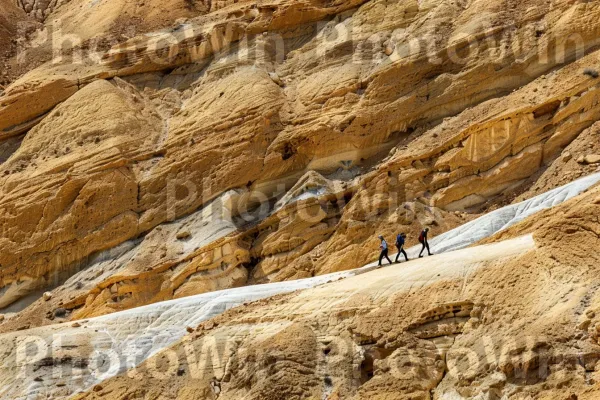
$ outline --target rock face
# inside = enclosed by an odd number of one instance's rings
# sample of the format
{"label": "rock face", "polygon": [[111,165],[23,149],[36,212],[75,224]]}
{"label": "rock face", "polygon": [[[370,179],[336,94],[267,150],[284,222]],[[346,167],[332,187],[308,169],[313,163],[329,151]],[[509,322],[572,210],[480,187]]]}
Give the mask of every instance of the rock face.
{"label": "rock face", "polygon": [[[3,71],[7,80],[18,78],[32,69],[50,61],[54,63],[64,63],[97,62],[105,51],[112,46],[139,34],[169,27],[177,21],[182,22],[189,18],[208,13],[211,8],[211,1],[179,0],[133,2],[122,0],[89,2],[78,0],[3,0],[0,4],[0,29],[3,33],[0,43],[0,56],[6,46],[12,43],[13,47],[6,60],[7,70]],[[212,9],[219,9],[216,4]],[[5,36],[4,31],[11,34]]]}
{"label": "rock face", "polygon": [[560,157],[555,161],[540,175],[539,173],[528,181],[536,183],[516,199],[521,200],[529,198],[533,195],[545,192],[557,185],[562,185],[584,176],[594,173],[598,169],[596,165],[590,165],[578,163],[579,157],[585,157],[586,154],[600,151],[600,123],[595,122],[594,125],[586,129],[569,145],[563,151]]}
{"label": "rock face", "polygon": [[[593,399],[598,396],[598,364],[599,354],[597,309],[600,305],[594,289],[598,263],[597,254],[583,250],[598,245],[597,224],[590,217],[598,213],[598,188],[549,212],[545,219],[532,218],[504,233],[503,239],[533,230],[535,238],[522,237],[484,249],[467,249],[477,254],[466,264],[462,251],[432,258],[437,265],[408,264],[404,267],[387,268],[306,291],[260,302],[232,310],[199,326],[191,335],[128,373],[103,383],[101,389],[83,394],[77,398],[99,399],[109,395],[115,398],[150,397],[159,394],[166,398],[216,398],[218,393],[230,398],[279,398],[277,392],[300,397],[361,398],[479,398],[487,396],[523,398],[539,396],[550,399],[563,399],[565,392],[574,398]],[[165,380],[154,379],[156,371],[172,371]],[[479,256],[491,260],[483,263]]]}
{"label": "rock face", "polygon": [[[83,89],[57,108],[37,126],[29,132],[18,150],[2,166],[2,246],[5,250],[2,254],[2,286],[8,289],[3,297],[2,306],[8,305],[14,300],[10,294],[24,285],[30,287],[45,283],[38,280],[43,275],[48,282],[83,255],[113,247],[138,234],[137,202],[138,188],[132,166],[133,162],[151,159],[162,134],[157,112],[105,81],[96,81]],[[90,116],[89,121],[79,118],[81,114]]]}
{"label": "rock face", "polygon": [[[424,226],[436,236],[501,206],[529,198],[595,172],[599,166],[600,69],[600,3],[587,1],[540,2],[375,0],[170,1],[0,1],[0,54],[6,65],[0,78],[0,289],[0,312],[7,315],[0,328],[4,332],[99,316],[159,302],[248,285],[299,279],[362,267],[377,258],[378,235],[385,235],[391,246],[397,233],[406,232],[411,246]],[[325,358],[313,354],[324,336],[336,337],[365,323],[343,318],[328,327],[312,327],[311,311],[288,325],[273,328],[277,343],[298,337],[298,347],[272,347],[300,369],[287,370],[269,358],[260,359],[273,370],[247,369],[240,357],[240,375],[231,381],[213,380],[201,383],[206,396],[276,398],[276,382],[266,378],[279,373],[297,382],[304,397],[345,398],[376,398],[376,388],[428,398],[433,387],[500,385],[494,372],[445,379],[447,364],[435,335],[457,337],[481,322],[481,306],[494,296],[508,297],[501,287],[478,295],[477,288],[495,277],[511,281],[502,271],[462,284],[463,292],[444,291],[437,303],[395,305],[404,316],[387,323],[403,327],[397,338],[383,344],[381,335],[360,331],[370,347],[357,348],[366,364],[359,377],[323,375]],[[394,383],[380,383],[371,375],[386,376],[395,362],[405,365],[416,347],[422,372],[408,373]],[[551,265],[566,273],[574,262],[556,265],[540,249],[520,260],[535,272]],[[389,307],[365,287],[365,303],[374,310]],[[496,372],[504,374],[504,385],[521,385],[508,364]],[[551,228],[530,223],[522,233],[551,236]],[[518,275],[522,290],[542,275]],[[178,397],[193,397],[181,377]],[[257,349],[272,349],[263,338],[252,338]],[[340,356],[339,365],[354,365],[355,361]],[[539,312],[554,319],[550,305]],[[523,315],[536,312],[520,302]],[[484,395],[502,397],[490,388]],[[442,324],[432,323],[457,313]],[[587,207],[583,219],[592,218]]]}
{"label": "rock face", "polygon": [[0,48],[2,52],[10,50],[11,42],[11,36],[16,34],[19,22],[26,19],[24,11],[18,7],[15,3],[9,0],[2,0],[0,3],[0,32],[2,32],[2,39],[0,39]]}
{"label": "rock face", "polygon": [[28,18],[24,10],[18,7],[13,0],[1,0],[0,3],[0,95],[5,87],[10,81],[10,59],[15,56],[19,45],[18,37],[24,33],[29,29],[34,28],[36,24]]}
{"label": "rock face", "polygon": [[[298,278],[358,267],[375,257],[364,246],[376,248],[376,234],[395,235],[399,229],[411,233],[411,239],[426,224],[436,234],[470,220],[469,215],[510,200],[557,159],[563,150],[599,118],[598,80],[584,71],[597,64],[598,7],[595,3],[519,4],[509,10],[499,10],[494,3],[446,4],[411,2],[354,1],[350,2],[275,2],[270,8],[255,2],[199,4],[193,19],[172,29],[135,37],[111,49],[104,57],[71,64],[65,58],[31,71],[8,87],[0,105],[0,137],[11,155],[0,167],[4,218],[1,242],[9,251],[1,257],[0,284],[5,288],[1,303],[4,307],[35,290],[64,279],[87,263],[88,257],[153,232],[154,228],[197,212],[229,190],[237,191],[231,215],[238,231],[227,249],[208,242],[206,251],[240,255],[226,262],[218,253],[208,256],[206,270],[229,276],[206,285],[185,273],[186,284],[162,272],[184,267],[186,256],[165,264],[155,254],[151,264],[157,266],[161,277],[125,293],[145,292],[141,287],[154,287],[139,300],[117,308],[242,284]],[[64,29],[75,34],[81,18],[113,18],[120,4],[100,4],[96,11],[74,17],[70,12],[78,3],[49,4],[47,11],[70,23]],[[122,301],[125,297],[102,294],[119,280],[112,279],[85,297],[92,310],[73,315],[98,315],[109,309],[99,299]],[[94,24],[89,34],[107,33],[106,25]],[[19,148],[9,147],[24,133],[28,133]],[[564,40],[576,34],[580,41]]]}

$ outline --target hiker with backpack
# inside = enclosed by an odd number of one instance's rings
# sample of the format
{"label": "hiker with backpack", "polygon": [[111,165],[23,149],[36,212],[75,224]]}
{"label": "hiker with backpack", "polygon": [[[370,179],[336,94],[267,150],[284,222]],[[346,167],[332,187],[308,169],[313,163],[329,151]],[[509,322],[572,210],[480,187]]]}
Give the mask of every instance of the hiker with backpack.
{"label": "hiker with backpack", "polygon": [[382,261],[384,257],[387,259],[390,264],[393,264],[389,257],[388,256],[388,246],[383,236],[378,236],[381,241],[380,247],[381,251],[379,259],[379,265],[377,266],[382,266]]}
{"label": "hiker with backpack", "polygon": [[429,228],[425,228],[421,233],[419,237],[419,241],[422,245],[423,246],[419,255],[419,259],[423,257],[422,253],[426,248],[430,257],[432,254],[430,251],[430,249],[428,241],[428,236]]}
{"label": "hiker with backpack", "polygon": [[399,258],[401,254],[403,254],[405,258],[406,261],[409,261],[407,254],[403,247],[405,243],[406,235],[405,233],[401,233],[397,235],[396,244],[395,244],[398,250],[398,252],[395,261],[397,263],[399,262]]}

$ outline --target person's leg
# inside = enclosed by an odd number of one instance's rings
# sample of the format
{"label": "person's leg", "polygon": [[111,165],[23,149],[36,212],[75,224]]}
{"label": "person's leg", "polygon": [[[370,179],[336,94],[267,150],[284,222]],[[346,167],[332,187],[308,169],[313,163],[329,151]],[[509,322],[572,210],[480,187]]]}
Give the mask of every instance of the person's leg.
{"label": "person's leg", "polygon": [[422,254],[426,247],[425,246],[425,242],[421,242],[422,246],[422,248],[419,254],[419,258],[423,257],[422,256]]}
{"label": "person's leg", "polygon": [[428,242],[426,242],[426,245],[429,256],[430,256],[432,255],[430,250]]}
{"label": "person's leg", "polygon": [[388,260],[389,264],[393,264],[391,260],[388,256],[388,251],[386,248],[385,253],[385,258]]}
{"label": "person's leg", "polygon": [[396,246],[398,250],[398,251],[395,261],[397,263],[399,259],[400,255],[403,250],[401,247],[397,246]]}
{"label": "person's leg", "polygon": [[382,250],[380,254],[379,260],[379,264],[377,265],[381,266],[382,265],[382,261],[384,257],[384,250]]}
{"label": "person's leg", "polygon": [[401,251],[404,256],[405,257],[406,261],[409,261],[406,251],[402,248],[402,249]]}

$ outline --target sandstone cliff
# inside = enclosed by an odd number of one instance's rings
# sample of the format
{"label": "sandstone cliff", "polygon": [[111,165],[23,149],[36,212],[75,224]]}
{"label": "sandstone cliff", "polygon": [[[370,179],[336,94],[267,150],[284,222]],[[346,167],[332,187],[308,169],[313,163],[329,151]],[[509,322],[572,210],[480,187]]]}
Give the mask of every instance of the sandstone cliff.
{"label": "sandstone cliff", "polygon": [[[223,289],[300,279],[359,268],[376,259],[379,233],[391,241],[399,231],[408,232],[410,245],[426,225],[435,237],[507,204],[525,200],[596,172],[600,164],[600,3],[591,1],[468,1],[390,0],[98,1],[59,1],[0,0],[0,254],[0,332],[5,333],[89,318]],[[594,256],[589,251],[580,257],[566,248],[593,248],[594,203],[589,196],[534,218],[487,241],[496,241],[533,233],[537,249],[462,284],[459,297],[449,282],[426,284],[413,301],[423,301],[436,287],[441,297],[418,306],[404,299],[404,289],[396,289],[404,304],[365,300],[366,312],[384,316],[397,338],[383,344],[382,334],[365,333],[380,354],[373,357],[371,348],[359,350],[382,363],[389,355],[401,359],[407,347],[423,346],[419,360],[425,363],[421,387],[398,386],[382,375],[377,380],[334,377],[322,389],[322,358],[290,348],[290,357],[307,369],[298,397],[376,398],[373,391],[414,392],[425,399],[432,387],[477,386],[496,378],[481,371],[467,378],[444,378],[434,344],[413,332],[440,303],[467,315],[496,296],[502,304],[495,307],[514,319],[497,337],[524,331],[533,313],[548,320],[547,330],[558,317],[552,306],[535,310],[526,304],[544,296],[522,297],[511,312],[509,282],[526,291],[551,265],[567,276],[574,268],[588,268],[580,291],[592,291]],[[310,324],[328,313],[316,307],[276,334],[299,339],[298,349],[319,346],[317,338],[359,328],[346,318],[316,329]],[[226,389],[229,397],[277,398],[268,380],[259,384],[251,376],[265,372],[239,369],[248,375]],[[567,258],[555,260],[550,239],[560,240],[560,232],[569,234],[562,245]],[[562,325],[572,335],[578,310],[574,305]],[[183,377],[173,385],[173,398],[196,395],[177,392],[189,384]],[[511,266],[524,266],[533,273],[508,277]],[[267,308],[280,317],[276,299],[250,309]],[[471,327],[492,335],[497,326],[490,322]],[[572,347],[573,338],[557,334],[549,339]],[[132,385],[116,379],[123,399]],[[217,383],[205,381],[203,389],[209,399]],[[501,280],[503,287],[480,289],[492,280]],[[565,276],[559,287],[576,292]],[[257,337],[251,346],[272,346]],[[382,289],[374,284],[360,298]],[[569,215],[579,222],[568,228]],[[301,374],[284,368],[280,374]],[[500,370],[509,381],[511,371]]]}
{"label": "sandstone cliff", "polygon": [[[257,217],[249,228],[244,220],[234,244],[247,254],[217,263],[219,255],[210,256],[214,271],[225,279],[213,289],[257,281],[290,279],[357,267],[374,257],[362,245],[375,246],[375,233],[390,235],[399,229],[416,233],[422,225],[433,224],[434,234],[468,221],[469,215],[508,200],[499,197],[517,189],[553,163],[565,147],[598,119],[597,78],[583,72],[598,65],[596,16],[599,11],[595,3],[519,4],[504,9],[493,3],[443,4],[416,2],[279,2],[270,5],[252,2],[206,6],[185,23],[156,34],[138,36],[112,48],[101,60],[87,59],[75,64],[62,59],[33,70],[7,88],[0,110],[2,135],[6,142],[29,131],[21,147],[2,165],[3,247],[1,281],[4,288],[3,306],[66,277],[87,264],[90,256],[152,232],[158,226],[194,213],[231,189],[238,193],[234,214],[251,209],[259,199],[276,199],[289,190],[313,191],[315,195]],[[182,278],[163,273],[207,252],[197,249],[171,262],[151,261],[160,275],[142,279],[138,288],[119,293],[118,299],[151,289],[141,297],[161,299],[208,290],[178,287],[201,270],[191,266]],[[140,280],[139,272],[102,282],[88,295],[68,304],[72,311],[86,303],[105,309],[96,297],[114,283]],[[50,9],[75,36],[78,19],[68,13],[71,3]],[[317,171],[326,179],[305,189],[298,188],[306,171]],[[101,7],[89,17],[114,16]],[[118,308],[143,304],[136,301]],[[106,34],[102,25],[92,24]]]}

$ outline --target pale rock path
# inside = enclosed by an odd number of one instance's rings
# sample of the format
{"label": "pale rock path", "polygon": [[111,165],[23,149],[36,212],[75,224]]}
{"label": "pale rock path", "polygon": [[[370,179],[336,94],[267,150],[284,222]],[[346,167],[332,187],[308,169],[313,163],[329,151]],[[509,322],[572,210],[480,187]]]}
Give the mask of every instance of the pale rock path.
{"label": "pale rock path", "polygon": [[[316,313],[321,313],[328,309],[334,309],[337,304],[345,303],[352,296],[367,292],[374,303],[381,303],[393,294],[405,292],[416,291],[428,285],[439,281],[466,278],[479,268],[485,266],[501,265],[508,260],[513,259],[535,248],[535,242],[531,234],[511,240],[454,251],[435,256],[412,260],[406,263],[389,267],[384,267],[364,273],[364,268],[359,270],[356,276],[300,293],[294,304],[299,305],[308,304],[308,298],[312,299],[310,307]],[[318,307],[313,306],[315,301],[320,303]],[[301,300],[306,297],[307,303]]]}

